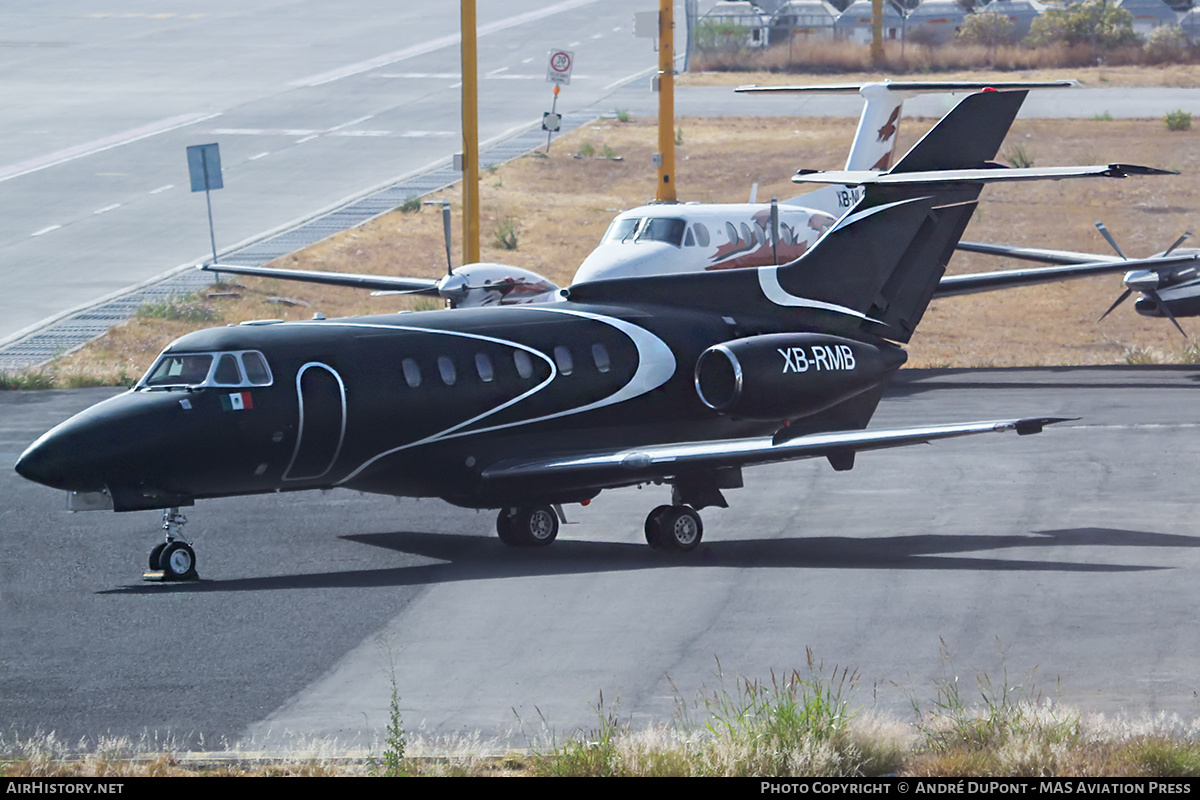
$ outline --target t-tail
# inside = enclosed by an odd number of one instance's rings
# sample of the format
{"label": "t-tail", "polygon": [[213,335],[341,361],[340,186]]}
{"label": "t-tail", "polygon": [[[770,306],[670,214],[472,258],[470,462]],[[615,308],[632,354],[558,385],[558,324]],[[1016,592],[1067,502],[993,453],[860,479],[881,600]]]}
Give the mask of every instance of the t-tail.
{"label": "t-tail", "polygon": [[863,198],[803,256],[785,265],[729,270],[719,274],[692,274],[583,283],[569,288],[569,298],[576,301],[662,304],[714,310],[735,318],[741,329],[774,330],[815,330],[845,336],[876,336],[899,342],[908,342],[937,289],[953,251],[970,220],[984,184],[993,182],[1153,174],[1161,171],[1119,164],[1093,166],[1020,169],[1003,167],[993,161],[1028,92],[1022,91],[986,91],[966,96],[888,171],[799,172],[794,181],[863,186]]}
{"label": "t-tail", "polygon": [[[1037,82],[1010,82],[988,83],[968,81],[884,81],[876,82],[778,86],[743,86],[734,90],[742,93],[861,94],[864,103],[844,169],[856,171],[864,170],[887,171],[894,165],[904,102],[922,95],[980,91],[989,89],[1012,90],[1044,89],[1079,87],[1079,82],[1072,80]],[[785,200],[785,204],[816,208],[835,214],[845,213],[845,187],[827,187]]]}
{"label": "t-tail", "polygon": [[[867,333],[906,343],[919,321],[974,210],[983,183],[867,185],[863,198],[802,257],[786,265],[727,271],[720,274],[694,274],[586,283],[570,287],[571,301],[641,301],[736,312],[739,322],[760,328],[815,329],[850,336]],[[940,153],[947,168],[981,167],[992,162],[1026,95],[1025,91],[981,93],[967,96],[902,159],[895,169],[934,166]]]}

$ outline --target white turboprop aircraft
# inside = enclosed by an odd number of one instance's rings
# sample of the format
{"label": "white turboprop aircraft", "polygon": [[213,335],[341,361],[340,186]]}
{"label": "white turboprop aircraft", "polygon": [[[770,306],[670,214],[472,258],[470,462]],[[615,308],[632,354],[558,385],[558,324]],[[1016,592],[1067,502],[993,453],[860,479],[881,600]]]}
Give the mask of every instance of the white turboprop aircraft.
{"label": "white turboprop aircraft", "polygon": [[[643,205],[620,213],[597,246],[578,268],[572,283],[609,279],[776,265],[791,262],[805,253],[862,196],[862,186],[828,186],[778,203],[684,203]],[[381,294],[404,293],[440,296],[456,307],[521,304],[556,300],[560,287],[542,275],[511,265],[483,262],[463,265],[439,280],[225,265],[201,267],[207,270],[373,289]],[[885,171],[892,165],[903,102],[923,94],[1080,86],[1075,80],[1040,82],[885,81],[868,83],[803,86],[738,87],[740,93],[859,93],[865,101],[844,170],[850,172]]]}

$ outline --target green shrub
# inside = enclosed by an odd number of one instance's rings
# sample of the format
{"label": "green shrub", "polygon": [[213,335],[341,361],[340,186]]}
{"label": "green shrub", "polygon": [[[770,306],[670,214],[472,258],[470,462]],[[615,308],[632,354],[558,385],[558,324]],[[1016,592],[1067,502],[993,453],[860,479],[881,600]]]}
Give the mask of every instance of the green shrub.
{"label": "green shrub", "polygon": [[1111,3],[1088,2],[1073,4],[1065,8],[1049,8],[1033,22],[1030,32],[1024,41],[1030,45],[1043,46],[1061,42],[1070,45],[1090,45],[1105,50],[1137,44],[1139,39],[1132,26],[1132,13]]}
{"label": "green shrub", "polygon": [[1170,112],[1165,115],[1164,121],[1169,131],[1185,131],[1190,129],[1192,114],[1180,109]]}
{"label": "green shrub", "polygon": [[979,45],[990,46],[1014,43],[1016,39],[1014,25],[1007,15],[994,13],[977,13],[967,16],[960,27],[957,37],[960,42]]}

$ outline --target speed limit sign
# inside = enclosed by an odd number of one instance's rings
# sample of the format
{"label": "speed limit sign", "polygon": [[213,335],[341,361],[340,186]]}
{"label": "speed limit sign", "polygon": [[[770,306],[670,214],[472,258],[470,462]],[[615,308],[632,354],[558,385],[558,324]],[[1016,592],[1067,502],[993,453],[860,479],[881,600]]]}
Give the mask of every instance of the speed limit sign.
{"label": "speed limit sign", "polygon": [[569,85],[573,63],[573,51],[556,49],[550,51],[547,72],[547,81],[551,83]]}

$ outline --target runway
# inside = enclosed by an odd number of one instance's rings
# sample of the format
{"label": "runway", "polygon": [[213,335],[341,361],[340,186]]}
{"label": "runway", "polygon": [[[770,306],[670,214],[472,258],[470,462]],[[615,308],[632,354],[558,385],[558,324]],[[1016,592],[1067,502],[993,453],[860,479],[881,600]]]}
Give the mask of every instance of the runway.
{"label": "runway", "polygon": [[1036,436],[988,435],[860,456],[853,472],[837,473],[817,460],[747,470],[745,489],[729,492],[730,509],[704,511],[705,543],[686,559],[665,558],[642,542],[643,515],[667,496],[664,488],[605,492],[588,508],[571,507],[558,543],[544,551],[509,550],[495,539],[492,514],[337,491],[205,501],[187,511],[202,580],[194,585],[147,585],[138,580],[159,521],[155,512],[68,514],[58,493],[24,481],[10,469],[17,454],[43,430],[112,390],[0,393],[0,716],[7,735],[55,731],[67,741],[107,734],[167,738],[204,750],[238,743],[270,748],[314,736],[368,748],[386,727],[393,675],[406,727],[432,737],[473,734],[522,747],[547,722],[560,737],[595,724],[599,699],[635,726],[670,721],[678,706],[719,685],[718,662],[728,688],[739,675],[758,679],[805,666],[806,649],[824,663],[859,670],[855,705],[911,719],[910,701],[929,707],[939,682],[956,677],[972,697],[976,670],[1092,712],[1197,714],[1199,637],[1194,624],[1200,568],[1193,487],[1200,442],[1196,368],[1128,368],[903,371],[872,422],[878,427],[1035,415],[1080,417]]}

